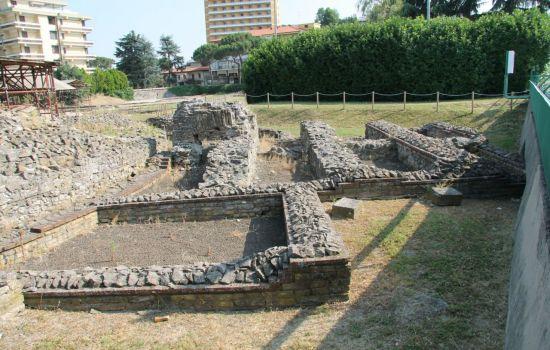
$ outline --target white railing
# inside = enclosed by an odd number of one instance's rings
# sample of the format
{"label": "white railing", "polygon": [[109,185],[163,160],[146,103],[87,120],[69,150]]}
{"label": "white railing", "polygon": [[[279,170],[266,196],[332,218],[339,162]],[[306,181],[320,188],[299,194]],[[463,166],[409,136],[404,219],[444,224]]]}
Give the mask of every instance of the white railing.
{"label": "white railing", "polygon": [[213,18],[207,20],[210,22],[219,22],[224,21],[241,20],[252,19],[267,18],[271,18],[271,15],[269,14],[265,15],[246,16],[236,17],[225,17],[227,18],[222,17],[218,18]]}
{"label": "white railing", "polygon": [[209,4],[208,7],[211,8],[221,7],[234,6],[248,5],[265,4],[271,4],[272,0],[256,0],[254,1],[247,1],[235,2],[223,3]]}

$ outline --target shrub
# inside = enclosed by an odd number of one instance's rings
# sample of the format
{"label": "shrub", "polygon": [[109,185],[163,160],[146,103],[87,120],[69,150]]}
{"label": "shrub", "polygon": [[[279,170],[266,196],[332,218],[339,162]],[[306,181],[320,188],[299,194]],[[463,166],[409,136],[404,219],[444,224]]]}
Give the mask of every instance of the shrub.
{"label": "shrub", "polygon": [[437,91],[458,94],[474,91],[489,93],[501,93],[503,88],[505,50],[516,50],[516,70],[510,81],[510,88],[515,91],[525,90],[531,68],[542,69],[547,61],[550,48],[550,20],[548,15],[535,9],[527,11],[517,11],[512,14],[495,13],[483,16],[476,21],[460,18],[440,17],[432,20],[393,18],[383,22],[343,25],[310,31],[292,38],[270,40],[251,52],[243,70],[247,93],[257,95],[269,92],[276,94],[296,93],[307,94],[316,92],[331,93],[347,92],[360,93],[375,91],[388,93],[406,91],[418,93],[429,93]]}
{"label": "shrub", "polygon": [[213,85],[209,86],[191,85],[185,85],[168,88],[170,92],[177,96],[189,96],[207,94],[230,93],[241,91],[243,90],[243,85],[237,84],[228,84],[224,85]]}
{"label": "shrub", "polygon": [[128,100],[133,99],[133,91],[129,84],[126,74],[116,69],[109,69],[105,70],[101,69],[96,69],[94,72],[86,77],[86,81],[89,86],[90,93],[99,93]]}

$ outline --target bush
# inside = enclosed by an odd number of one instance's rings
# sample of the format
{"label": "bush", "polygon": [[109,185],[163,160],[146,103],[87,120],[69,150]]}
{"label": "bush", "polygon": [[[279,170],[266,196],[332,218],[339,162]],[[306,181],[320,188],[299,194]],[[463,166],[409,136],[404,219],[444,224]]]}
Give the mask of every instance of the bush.
{"label": "bush", "polygon": [[207,94],[215,94],[232,93],[244,90],[243,89],[243,85],[237,84],[228,84],[224,85],[213,85],[209,86],[191,85],[185,85],[168,88],[170,92],[177,96],[189,96]]}
{"label": "bush", "polygon": [[109,69],[105,70],[101,69],[96,69],[94,72],[86,77],[86,81],[92,94],[98,93],[120,98],[127,100],[133,100],[133,91],[129,84],[126,74],[116,69]]}
{"label": "bush", "polygon": [[531,68],[542,69],[547,61],[550,48],[550,20],[548,15],[535,10],[517,11],[510,15],[499,13],[486,15],[475,21],[466,19],[440,17],[432,20],[393,18],[379,23],[351,24],[310,31],[292,38],[270,40],[251,52],[243,70],[247,93],[257,95],[269,92],[276,94],[296,93],[307,94],[316,92],[337,93],[344,91],[352,93],[362,93],[376,91],[385,93],[406,91],[420,93],[442,92],[460,94],[472,91],[491,93],[502,93],[505,55],[506,50],[516,50],[516,70],[510,81],[510,88],[514,91],[525,91]]}

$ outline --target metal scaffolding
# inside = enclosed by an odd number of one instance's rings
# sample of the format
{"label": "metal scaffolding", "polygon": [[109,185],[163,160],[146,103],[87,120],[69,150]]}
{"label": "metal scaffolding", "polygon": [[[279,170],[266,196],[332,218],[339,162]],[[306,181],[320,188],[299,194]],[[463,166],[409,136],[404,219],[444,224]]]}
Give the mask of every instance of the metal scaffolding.
{"label": "metal scaffolding", "polygon": [[24,60],[0,58],[0,99],[4,105],[8,108],[18,105],[33,103],[41,114],[49,114],[57,116],[59,112],[58,109],[53,72],[56,63],[52,62]]}

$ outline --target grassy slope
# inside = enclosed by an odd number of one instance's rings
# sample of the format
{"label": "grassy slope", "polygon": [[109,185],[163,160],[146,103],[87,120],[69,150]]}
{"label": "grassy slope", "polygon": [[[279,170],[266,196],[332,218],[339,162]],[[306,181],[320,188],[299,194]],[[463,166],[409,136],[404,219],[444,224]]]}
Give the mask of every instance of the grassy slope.
{"label": "grassy slope", "polygon": [[[515,201],[467,200],[462,207],[433,207],[420,200],[402,200],[364,201],[356,220],[335,221],[336,228],[343,236],[351,255],[352,275],[350,302],[325,305],[315,308],[264,311],[197,313],[169,312],[169,322],[154,324],[153,315],[141,316],[135,313],[115,313],[97,314],[50,311],[28,310],[10,322],[0,324],[0,330],[4,335],[0,342],[0,348],[69,349],[175,349],[397,349],[502,349],[506,312],[507,285],[514,217],[518,205]],[[421,317],[421,309],[404,318],[402,310],[416,310],[409,296],[420,293],[443,299],[448,305],[446,312],[432,317]]]}
{"label": "grassy slope", "polygon": [[444,121],[454,124],[472,127],[485,133],[491,142],[498,146],[511,151],[516,149],[517,142],[526,110],[526,105],[515,104],[512,111],[508,101],[501,99],[476,100],[474,113],[472,115],[470,101],[445,102],[440,104],[440,111],[436,112],[435,103],[409,103],[405,112],[402,103],[375,103],[375,111],[372,113],[370,104],[362,103],[348,103],[344,111],[341,104],[322,104],[318,110],[314,104],[296,104],[294,109],[287,103],[272,104],[270,109],[264,104],[249,105],[251,109],[257,114],[260,126],[280,129],[290,132],[295,135],[299,135],[299,122],[305,120],[322,120],[332,125],[340,136],[364,136],[364,124],[369,121],[383,119],[407,127],[415,127],[434,121]]}

